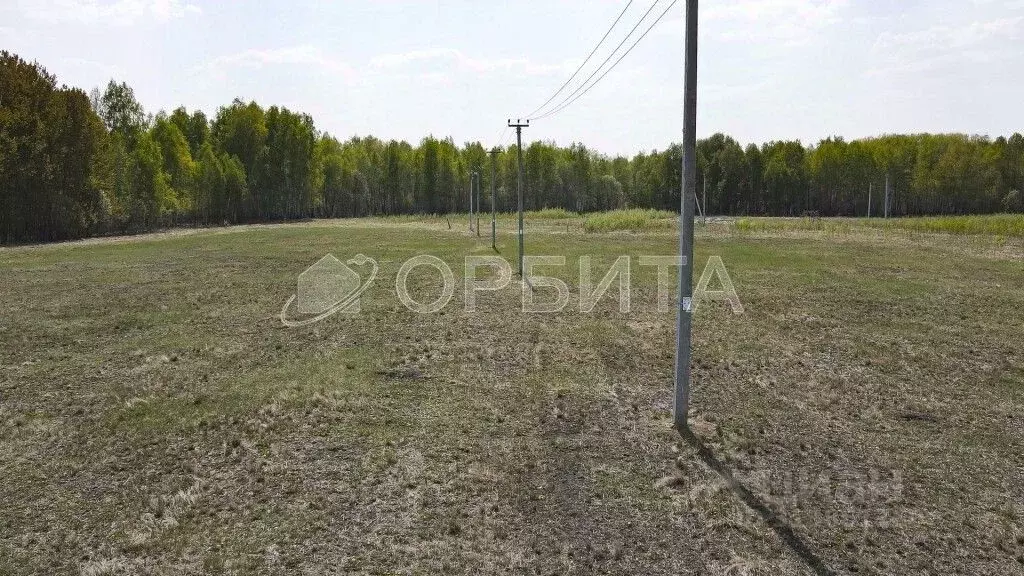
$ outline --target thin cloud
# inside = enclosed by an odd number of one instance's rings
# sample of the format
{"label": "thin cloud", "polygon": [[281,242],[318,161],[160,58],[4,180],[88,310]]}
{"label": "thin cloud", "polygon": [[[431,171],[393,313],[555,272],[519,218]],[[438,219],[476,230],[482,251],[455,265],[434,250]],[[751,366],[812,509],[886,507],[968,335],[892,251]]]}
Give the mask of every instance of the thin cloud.
{"label": "thin cloud", "polygon": [[229,69],[236,68],[259,69],[269,66],[289,65],[312,66],[321,68],[346,76],[354,75],[353,69],[346,63],[326,57],[319,48],[311,45],[300,45],[270,49],[250,49],[237,53],[219,57],[197,67],[196,71],[222,74]]}
{"label": "thin cloud", "polygon": [[974,22],[967,26],[955,27],[942,25],[920,30],[902,33],[885,32],[880,35],[875,44],[874,48],[879,51],[886,51],[894,49],[931,50],[950,50],[975,46],[996,39],[1013,39],[1019,34],[1024,17],[1013,17],[1011,18],[1001,18],[985,22]]}
{"label": "thin cloud", "polygon": [[1009,10],[1017,10],[1024,9],[1024,0],[971,0],[971,3],[976,6],[991,6],[996,5]]}
{"label": "thin cloud", "polygon": [[717,101],[728,100],[741,100],[756,96],[773,87],[776,82],[775,79],[767,79],[756,82],[731,84],[705,84],[698,87],[702,97]]}
{"label": "thin cloud", "polygon": [[702,17],[719,38],[726,40],[759,41],[776,41],[788,46],[795,46],[807,44],[822,30],[841,22],[849,5],[849,0],[735,0],[717,3],[702,11]]}
{"label": "thin cloud", "polygon": [[913,58],[890,57],[864,72],[865,77],[902,76],[921,73],[936,73],[944,70],[951,72],[964,69],[965,66],[978,66],[1014,57],[1015,53],[998,49],[990,50],[971,49],[954,52],[950,52]]}
{"label": "thin cloud", "polygon": [[373,78],[395,78],[408,77],[432,84],[442,83],[450,79],[448,71],[443,69],[447,66],[482,74],[503,71],[512,71],[524,75],[543,75],[563,71],[564,65],[536,65],[525,59],[484,59],[469,57],[458,50],[445,48],[417,50],[401,53],[380,55],[371,59],[367,64],[356,67],[328,56],[318,47],[311,45],[300,45],[268,49],[249,49],[237,53],[221,56],[195,67],[193,72],[211,74],[222,77],[232,69],[256,70],[271,66],[292,65],[315,67],[332,73],[349,81]]}
{"label": "thin cloud", "polygon": [[79,70],[84,69],[91,69],[95,71],[97,75],[101,77],[114,78],[124,77],[125,73],[119,66],[106,64],[101,62],[78,57],[66,57],[60,59],[61,64],[68,67],[72,67]]}
{"label": "thin cloud", "polygon": [[868,77],[937,71],[943,69],[955,69],[968,65],[981,65],[1014,56],[1015,52],[1012,48],[1021,32],[1024,17],[1012,17],[974,23],[958,27],[942,25],[906,32],[885,32],[879,35],[873,47],[877,60],[874,66],[864,73]]}
{"label": "thin cloud", "polygon": [[83,25],[129,25],[149,20],[160,22],[201,14],[202,10],[197,5],[179,0],[117,0],[113,1],[87,0],[46,0],[38,2],[20,2],[18,6],[20,11],[28,17],[49,22],[71,22]]}
{"label": "thin cloud", "polygon": [[378,55],[370,60],[370,66],[376,69],[390,69],[406,66],[414,63],[433,62],[440,64],[453,64],[471,71],[481,73],[486,73],[498,71],[515,71],[519,73],[531,75],[546,75],[560,72],[566,68],[562,65],[546,64],[536,64],[525,58],[513,58],[495,59],[477,58],[468,56],[459,50],[450,48],[433,48],[415,50],[399,53]]}
{"label": "thin cloud", "polygon": [[791,19],[800,20],[805,26],[818,26],[834,22],[842,10],[848,6],[849,0],[735,0],[712,4],[702,15],[709,20],[722,19],[760,21],[767,19],[772,20]]}

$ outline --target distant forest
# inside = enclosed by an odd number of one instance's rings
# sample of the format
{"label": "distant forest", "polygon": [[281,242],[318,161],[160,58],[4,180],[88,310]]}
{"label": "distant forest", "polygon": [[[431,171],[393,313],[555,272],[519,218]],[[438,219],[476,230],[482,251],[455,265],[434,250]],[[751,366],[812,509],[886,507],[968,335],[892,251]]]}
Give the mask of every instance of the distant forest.
{"label": "distant forest", "polygon": [[[467,211],[470,171],[481,172],[483,205],[489,206],[492,162],[484,145],[427,137],[416,144],[367,136],[342,140],[317,130],[310,116],[279,107],[235,100],[210,118],[201,111],[146,114],[129,85],[111,81],[101,93],[62,86],[43,67],[5,51],[0,52],[0,243],[50,241],[102,234],[138,232],[171,226],[275,221],[279,220]],[[710,215],[797,215],[813,210],[824,216],[866,216],[869,187],[873,187],[873,214],[880,215],[886,177],[893,184],[893,215],[955,214],[1013,212],[1024,210],[1024,138],[1017,132],[1008,138],[942,134],[891,135],[849,142],[833,137],[808,147],[795,140],[743,145],[721,133],[698,141],[698,198],[705,194]],[[631,157],[609,157],[577,143],[565,148],[538,140],[524,149],[526,209],[555,208],[584,212],[630,207],[679,210],[681,146]],[[513,210],[516,190],[516,148],[501,148],[494,159],[498,210]]]}

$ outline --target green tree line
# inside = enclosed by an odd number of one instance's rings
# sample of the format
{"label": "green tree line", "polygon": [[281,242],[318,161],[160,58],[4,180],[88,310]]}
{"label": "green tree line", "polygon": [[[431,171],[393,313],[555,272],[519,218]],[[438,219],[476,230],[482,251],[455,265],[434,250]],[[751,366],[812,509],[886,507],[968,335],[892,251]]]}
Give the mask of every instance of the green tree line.
{"label": "green tree line", "polygon": [[[128,84],[113,81],[88,95],[80,89],[62,86],[42,66],[0,51],[0,242],[50,241],[101,234],[136,232],[171,226],[463,211],[468,207],[470,172],[480,171],[485,207],[492,184],[492,159],[484,145],[428,136],[416,144],[358,136],[343,141],[317,130],[311,117],[285,108],[236,100],[218,110],[213,118],[184,108],[147,115]],[[873,214],[881,214],[886,179],[893,187],[892,214],[907,215],[1010,212],[1024,210],[1024,136],[994,138],[956,134],[892,135],[853,141],[833,137],[808,147],[795,140],[743,145],[721,133],[698,141],[698,193],[709,213],[723,215],[795,215],[813,210],[824,216],[866,216],[869,189],[873,189]],[[679,210],[681,147],[611,158],[578,143],[565,147],[537,140],[523,149],[525,208],[562,208],[578,213],[630,207]],[[493,159],[494,188],[499,212],[516,207],[516,149],[499,148]]]}

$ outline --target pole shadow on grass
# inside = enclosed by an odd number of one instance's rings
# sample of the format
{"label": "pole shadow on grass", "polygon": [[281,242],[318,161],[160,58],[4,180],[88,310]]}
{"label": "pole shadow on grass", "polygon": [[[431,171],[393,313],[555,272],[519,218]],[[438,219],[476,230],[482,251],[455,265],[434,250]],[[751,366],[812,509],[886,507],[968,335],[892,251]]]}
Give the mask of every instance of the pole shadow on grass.
{"label": "pole shadow on grass", "polygon": [[739,481],[725,465],[714,454],[711,449],[698,438],[687,426],[679,431],[682,438],[697,450],[699,458],[710,468],[721,477],[730,491],[739,498],[762,518],[789,548],[806,563],[817,576],[835,576],[835,573],[826,566],[820,557],[813,552],[806,542],[797,535],[789,525]]}

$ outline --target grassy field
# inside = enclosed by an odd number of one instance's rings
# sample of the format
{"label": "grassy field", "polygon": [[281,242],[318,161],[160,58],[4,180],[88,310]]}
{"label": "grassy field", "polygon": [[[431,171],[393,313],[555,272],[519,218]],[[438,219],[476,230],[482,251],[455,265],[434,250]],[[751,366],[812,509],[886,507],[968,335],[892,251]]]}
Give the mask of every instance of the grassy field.
{"label": "grassy field", "polygon": [[[489,240],[468,234],[465,217],[335,221],[198,230],[0,250],[0,574],[808,574],[814,566],[753,511],[670,425],[675,314],[658,312],[655,269],[636,265],[638,255],[672,255],[678,246],[672,225],[599,233],[580,216],[554,214],[528,220],[527,254],[567,256],[567,267],[540,269],[570,283],[571,305],[558,314],[523,314],[520,283],[478,296],[476,313],[465,312],[461,288],[443,312],[415,315],[397,300],[393,286],[401,262],[421,252],[439,256],[461,280],[463,256],[493,254]],[[758,219],[763,227],[716,221],[697,230],[697,273],[710,256],[721,256],[745,306],[742,316],[719,304],[702,304],[695,322],[692,430],[703,446],[793,532],[828,571],[839,574],[1024,574],[1024,241],[1014,234],[938,234],[895,226],[822,229]],[[379,279],[363,296],[360,314],[339,314],[304,328],[284,328],[278,316],[302,271],[329,252],[344,260],[361,252],[379,261]],[[589,254],[599,275],[620,255],[634,256],[631,312],[618,311],[615,286],[590,314],[578,310],[578,257]],[[409,279],[413,297],[434,300],[438,276],[419,269]],[[513,220],[501,217],[498,253],[514,259]]]}
{"label": "grassy field", "polygon": [[735,221],[734,226],[739,232],[800,230],[811,231],[823,231],[831,233],[847,233],[864,229],[879,229],[891,231],[936,233],[956,235],[981,235],[994,236],[997,240],[1009,237],[1024,237],[1024,214],[1001,214],[980,216],[941,216],[937,217],[875,218],[742,218]]}

